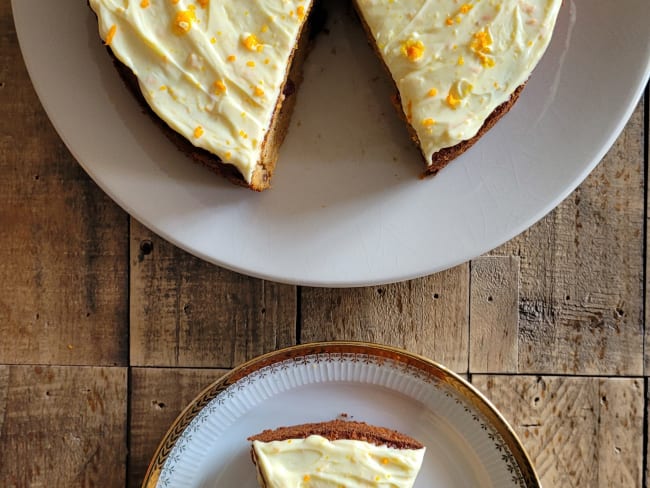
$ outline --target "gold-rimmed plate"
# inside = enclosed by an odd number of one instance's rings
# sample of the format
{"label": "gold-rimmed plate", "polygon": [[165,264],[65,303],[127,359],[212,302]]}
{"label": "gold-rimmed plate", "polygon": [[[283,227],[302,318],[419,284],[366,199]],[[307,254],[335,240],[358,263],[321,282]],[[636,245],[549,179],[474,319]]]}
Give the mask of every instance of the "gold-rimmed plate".
{"label": "gold-rimmed plate", "polygon": [[462,378],[430,360],[395,348],[364,343],[331,342],[296,346],[261,356],[236,368],[203,391],[180,415],[166,435],[152,460],[142,486],[146,488],[173,487],[230,487],[253,488],[257,486],[255,470],[250,460],[248,437],[262,430],[283,425],[329,420],[344,415],[352,419],[393,428],[412,436],[427,446],[426,456],[415,487],[540,487],[531,463],[520,442],[505,420],[483,396]]}

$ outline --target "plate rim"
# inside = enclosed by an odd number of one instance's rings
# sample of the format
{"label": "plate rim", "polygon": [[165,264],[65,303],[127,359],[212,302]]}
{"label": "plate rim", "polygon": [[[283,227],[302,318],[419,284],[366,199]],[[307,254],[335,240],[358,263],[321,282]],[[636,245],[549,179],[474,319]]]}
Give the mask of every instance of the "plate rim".
{"label": "plate rim", "polygon": [[157,488],[162,469],[177,442],[187,427],[216,396],[237,382],[267,366],[287,360],[293,360],[305,356],[327,353],[347,353],[366,354],[391,360],[417,369],[436,377],[452,388],[482,414],[502,437],[528,484],[526,488],[541,488],[541,484],[531,459],[519,437],[503,415],[486,396],[468,381],[441,364],[424,356],[394,346],[358,341],[325,341],[294,345],[260,355],[239,365],[207,386],[183,409],[170,426],[159,443],[151,459],[140,488]]}

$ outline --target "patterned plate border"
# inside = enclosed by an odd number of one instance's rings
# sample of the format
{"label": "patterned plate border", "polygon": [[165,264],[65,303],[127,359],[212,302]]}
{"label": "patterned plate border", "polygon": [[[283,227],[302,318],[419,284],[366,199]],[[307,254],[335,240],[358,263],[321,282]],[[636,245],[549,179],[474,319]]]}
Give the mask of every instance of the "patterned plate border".
{"label": "patterned plate border", "polygon": [[496,434],[490,433],[490,437],[512,476],[512,480],[521,488],[542,488],[530,459],[518,437],[505,419],[489,400],[468,382],[443,366],[426,358],[395,347],[359,342],[320,342],[289,347],[260,356],[235,368],[202,391],[181,413],[174,422],[159,445],[151,461],[141,488],[159,488],[165,464],[178,443],[182,441],[183,435],[192,422],[200,417],[206,406],[222,394],[227,394],[235,388],[241,389],[265,368],[288,367],[288,363],[302,363],[314,357],[318,360],[336,356],[346,357],[360,361],[378,363],[386,362],[395,363],[425,381],[441,383],[454,393],[454,400],[466,410],[484,431],[494,430]]}

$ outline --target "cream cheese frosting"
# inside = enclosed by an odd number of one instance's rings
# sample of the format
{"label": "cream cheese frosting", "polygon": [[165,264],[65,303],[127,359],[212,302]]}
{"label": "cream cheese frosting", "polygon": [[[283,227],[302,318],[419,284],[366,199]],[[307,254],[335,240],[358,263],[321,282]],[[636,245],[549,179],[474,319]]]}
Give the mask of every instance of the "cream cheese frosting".
{"label": "cream cheese frosting", "polygon": [[487,118],[500,105],[508,100],[517,87],[525,83],[544,53],[550,41],[562,0],[477,0],[466,2],[455,0],[356,0],[358,8],[376,42],[377,47],[398,88],[405,117],[416,132],[422,152],[428,164],[432,165],[432,156],[441,149],[453,146],[476,135]]}
{"label": "cream cheese frosting", "polygon": [[207,150],[238,169],[249,184],[261,154],[261,150],[286,78],[287,65],[311,5],[311,0],[239,0],[235,1],[201,0],[90,0],[90,6],[97,15],[100,35],[118,59],[135,73],[146,101],[160,118],[194,145]]}
{"label": "cream cheese frosting", "polygon": [[406,488],[412,487],[422,463],[425,449],[399,449],[353,440],[337,440],[331,441],[321,436],[313,435],[303,439],[293,439],[269,442],[253,441],[253,448],[259,473],[263,474],[264,484],[259,483],[267,488],[303,487],[320,488],[361,487]]}

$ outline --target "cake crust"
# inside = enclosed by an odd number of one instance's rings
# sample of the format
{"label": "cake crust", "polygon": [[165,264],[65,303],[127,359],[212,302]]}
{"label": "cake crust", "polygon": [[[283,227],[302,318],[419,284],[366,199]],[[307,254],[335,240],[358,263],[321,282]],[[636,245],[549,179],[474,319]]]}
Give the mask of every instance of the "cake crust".
{"label": "cake crust", "polygon": [[324,422],[303,424],[269,429],[248,438],[249,441],[256,441],[267,442],[306,438],[312,435],[319,435],[331,441],[340,440],[351,440],[362,441],[377,445],[384,445],[398,449],[420,449],[424,447],[419,441],[397,431],[356,421],[333,420]]}

